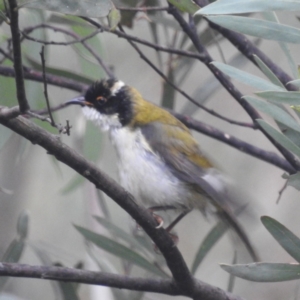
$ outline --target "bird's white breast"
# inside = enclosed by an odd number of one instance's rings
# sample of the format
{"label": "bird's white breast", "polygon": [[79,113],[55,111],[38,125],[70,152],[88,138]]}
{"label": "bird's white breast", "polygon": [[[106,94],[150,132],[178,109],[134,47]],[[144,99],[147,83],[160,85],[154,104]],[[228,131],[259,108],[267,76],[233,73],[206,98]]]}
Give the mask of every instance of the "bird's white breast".
{"label": "bird's white breast", "polygon": [[154,153],[139,129],[132,130],[125,127],[123,128],[113,129],[110,131],[112,141],[117,151],[119,159],[119,170],[120,180],[123,187],[133,194],[137,201],[141,201],[143,204],[154,205],[176,205],[185,204],[188,192],[187,192],[185,187],[168,169],[162,160]]}

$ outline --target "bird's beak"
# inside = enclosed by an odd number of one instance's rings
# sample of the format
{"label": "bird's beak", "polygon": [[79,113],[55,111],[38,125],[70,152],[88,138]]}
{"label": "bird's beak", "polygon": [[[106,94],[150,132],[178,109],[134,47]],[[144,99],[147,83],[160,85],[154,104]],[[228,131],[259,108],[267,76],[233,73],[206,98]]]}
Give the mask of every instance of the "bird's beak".
{"label": "bird's beak", "polygon": [[70,100],[65,103],[67,105],[74,105],[72,104],[83,106],[90,106],[90,103],[85,100],[85,97],[81,96],[79,97],[77,97]]}

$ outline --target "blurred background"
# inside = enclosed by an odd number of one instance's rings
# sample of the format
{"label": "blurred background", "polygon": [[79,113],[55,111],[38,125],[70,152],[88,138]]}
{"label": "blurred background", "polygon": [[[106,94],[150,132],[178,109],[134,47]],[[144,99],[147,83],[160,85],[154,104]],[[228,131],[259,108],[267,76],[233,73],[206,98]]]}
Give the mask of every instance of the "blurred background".
{"label": "blurred background", "polygon": [[[98,216],[121,228],[131,235],[137,226],[129,216],[111,200],[72,170],[58,162],[41,148],[32,144],[1,126],[0,179],[0,253],[4,256],[13,240],[20,242],[20,230],[28,227],[27,235],[22,240],[21,262],[35,265],[55,263],[70,267],[82,265],[84,269],[123,273],[145,276],[153,275],[124,261],[117,257],[86,242],[74,225],[81,226],[120,242],[109,225],[105,226],[102,219],[97,221],[93,216]],[[246,207],[239,218],[263,261],[274,262],[293,262],[292,258],[284,251],[261,224],[260,217],[266,215],[274,217],[299,236],[299,194],[292,187],[287,188],[277,205],[278,192],[284,185],[282,170],[239,151],[221,142],[196,132],[193,132],[201,147],[224,172],[230,179],[233,192],[240,203]],[[159,105],[164,105],[201,121],[265,150],[276,151],[267,139],[258,131],[230,124],[203,111],[166,86],[160,76],[143,61],[127,41],[107,32],[92,37],[88,42],[119,79],[139,90],[144,98]],[[198,61],[190,59],[177,60],[164,53],[158,53],[144,46],[140,46],[143,53],[194,99],[228,118],[244,122],[252,122],[244,110],[215,79],[206,67]],[[172,297],[148,293],[144,294],[106,288],[82,285],[78,289],[76,295],[66,294],[69,286],[41,280],[12,278],[2,280],[0,299],[169,299]],[[70,107],[54,114],[56,121],[64,124],[68,119],[72,127],[70,136],[60,134],[46,122],[34,121],[58,136],[61,140],[92,161],[113,178],[117,180],[116,156],[107,136],[85,121],[79,107]],[[78,74],[90,81],[107,77],[92,55],[81,44],[67,46],[46,45],[46,65],[60,74]],[[237,259],[239,263],[247,263],[252,261],[234,235],[227,232],[207,255],[195,272],[197,278],[226,290],[230,277],[218,264],[223,263],[232,264],[235,253],[234,249],[238,243]],[[141,12],[134,15],[132,28],[125,28],[127,33],[152,42],[156,39],[161,45],[170,46],[184,43],[185,50],[192,46],[189,40],[184,41],[184,35],[171,17],[161,12],[149,14]],[[190,268],[193,264],[199,245],[217,222],[213,217],[204,218],[199,212],[195,211],[183,219],[176,228],[179,239],[178,246]],[[211,56],[217,61],[225,62],[252,74],[265,78],[263,74],[228,42],[216,32],[209,30],[205,21],[200,21],[198,31]],[[298,299],[298,281],[264,284],[236,279],[233,292],[248,299]],[[72,31],[81,36],[91,33],[94,29],[77,18],[51,12],[24,8],[20,10],[20,27],[24,28],[41,23],[46,23]],[[287,73],[291,74],[289,64],[278,43],[274,41],[259,40],[249,37],[258,47]],[[40,58],[41,44],[25,39],[22,44],[24,64],[32,68],[40,68]],[[40,109],[45,107],[42,83],[26,80],[27,97],[32,108]],[[0,76],[1,105],[16,106],[15,86],[13,78]],[[51,106],[56,106],[80,94],[73,91],[48,85],[48,90]],[[49,41],[70,41],[69,37],[59,32],[44,29],[34,31],[30,36]],[[293,13],[281,13],[278,17],[288,25],[299,27],[299,22]],[[7,23],[1,22],[0,33],[2,47],[11,36]],[[236,87],[245,95],[252,94],[255,89],[233,80]],[[149,248],[145,258],[163,263],[163,258]],[[290,46],[291,53],[297,64],[299,55],[298,46]],[[139,231],[136,239],[142,239],[145,246],[149,241]],[[12,62],[6,61],[5,65],[12,66]]]}

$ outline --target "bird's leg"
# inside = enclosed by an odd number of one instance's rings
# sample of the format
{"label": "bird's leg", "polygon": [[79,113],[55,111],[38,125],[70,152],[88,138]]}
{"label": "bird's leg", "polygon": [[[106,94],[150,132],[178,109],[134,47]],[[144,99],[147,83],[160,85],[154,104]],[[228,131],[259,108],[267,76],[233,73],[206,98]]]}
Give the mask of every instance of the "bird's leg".
{"label": "bird's leg", "polygon": [[171,205],[162,205],[160,206],[153,206],[149,208],[148,208],[151,212],[155,211],[170,210],[174,210],[178,208],[178,207]]}
{"label": "bird's leg", "polygon": [[165,228],[166,231],[170,233],[171,230],[176,226],[179,221],[183,218],[190,212],[191,212],[192,209],[190,209],[186,208],[173,222],[171,222],[167,228]]}
{"label": "bird's leg", "polygon": [[[170,205],[163,205],[159,206],[153,206],[147,209],[150,211],[152,215],[156,220],[158,224],[157,229],[161,228],[163,226],[164,222],[163,218],[160,216],[154,213],[154,211],[160,211],[165,210],[163,211],[170,210],[174,210],[178,209],[178,206]],[[171,227],[170,231],[172,229],[183,216]],[[187,209],[185,206],[182,206],[182,208]],[[169,224],[168,228],[170,226]]]}

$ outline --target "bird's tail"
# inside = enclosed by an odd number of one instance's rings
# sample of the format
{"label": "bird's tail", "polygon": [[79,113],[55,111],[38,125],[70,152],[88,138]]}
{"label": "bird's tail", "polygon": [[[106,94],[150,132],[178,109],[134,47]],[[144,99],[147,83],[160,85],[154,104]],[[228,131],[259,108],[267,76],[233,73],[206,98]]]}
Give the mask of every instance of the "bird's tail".
{"label": "bird's tail", "polygon": [[222,221],[233,229],[237,234],[241,240],[244,244],[246,248],[253,260],[254,261],[259,261],[259,257],[256,252],[242,226],[232,212],[223,207],[219,209],[217,214]]}

